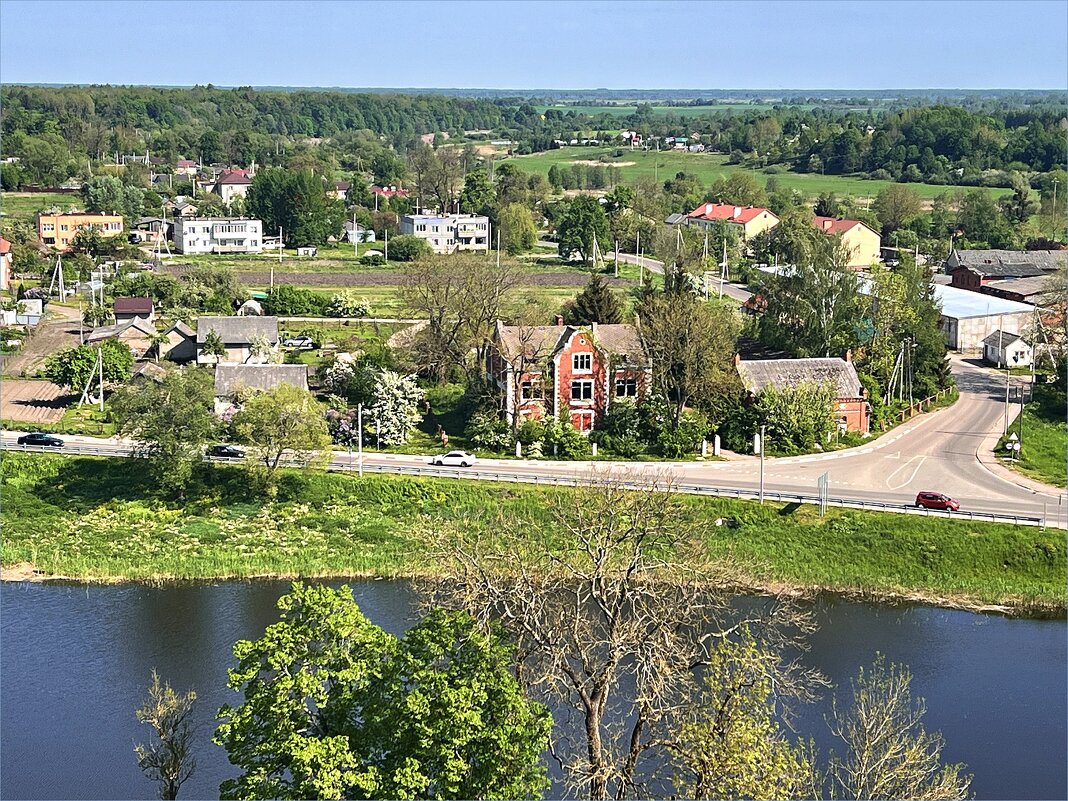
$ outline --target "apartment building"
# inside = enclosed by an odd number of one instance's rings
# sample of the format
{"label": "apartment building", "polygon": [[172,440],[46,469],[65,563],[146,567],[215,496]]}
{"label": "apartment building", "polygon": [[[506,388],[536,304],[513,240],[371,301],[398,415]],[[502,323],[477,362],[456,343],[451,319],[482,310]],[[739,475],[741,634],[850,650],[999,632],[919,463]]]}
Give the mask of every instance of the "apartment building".
{"label": "apartment building", "polygon": [[41,212],[37,218],[38,237],[42,243],[60,251],[68,251],[79,230],[94,229],[103,237],[122,236],[124,231],[123,219],[121,215],[83,212],[47,213]]}
{"label": "apartment building", "polygon": [[406,215],[401,218],[399,228],[400,233],[414,235],[426,241],[433,251],[440,254],[452,253],[460,250],[485,251],[489,249],[490,223],[488,217],[468,214],[451,214],[442,216],[434,215]]}
{"label": "apartment building", "polygon": [[260,253],[263,249],[262,224],[259,219],[233,218],[179,218],[174,220],[174,241],[177,252],[184,254],[213,253]]}

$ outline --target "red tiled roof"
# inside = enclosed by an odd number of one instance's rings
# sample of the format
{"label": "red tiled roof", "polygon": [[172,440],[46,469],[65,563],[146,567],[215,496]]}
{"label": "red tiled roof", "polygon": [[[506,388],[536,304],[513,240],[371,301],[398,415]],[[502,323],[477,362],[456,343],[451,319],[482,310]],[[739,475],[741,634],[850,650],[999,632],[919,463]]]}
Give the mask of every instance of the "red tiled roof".
{"label": "red tiled roof", "polygon": [[0,255],[6,254],[10,253],[11,249],[11,242],[10,242],[2,237],[0,237]]}
{"label": "red tiled roof", "polygon": [[755,219],[765,212],[772,214],[767,208],[749,206],[743,207],[731,205],[708,203],[704,203],[687,216],[694,219],[715,220],[745,224]]}
{"label": "red tiled roof", "polygon": [[151,298],[147,297],[119,297],[114,299],[114,310],[116,314],[133,314],[138,315],[143,314],[147,315],[152,313],[153,306]]}
{"label": "red tiled roof", "polygon": [[813,218],[813,225],[818,229],[826,233],[839,234],[843,234],[858,225],[866,225],[862,222],[857,220],[839,219],[823,216],[817,216]]}
{"label": "red tiled roof", "polygon": [[251,182],[245,170],[237,169],[231,170],[224,170],[217,180],[217,184],[226,184],[233,185],[250,184]]}
{"label": "red tiled roof", "polygon": [[177,161],[176,166],[182,168],[193,167],[197,166],[195,161],[186,159],[182,159]]}

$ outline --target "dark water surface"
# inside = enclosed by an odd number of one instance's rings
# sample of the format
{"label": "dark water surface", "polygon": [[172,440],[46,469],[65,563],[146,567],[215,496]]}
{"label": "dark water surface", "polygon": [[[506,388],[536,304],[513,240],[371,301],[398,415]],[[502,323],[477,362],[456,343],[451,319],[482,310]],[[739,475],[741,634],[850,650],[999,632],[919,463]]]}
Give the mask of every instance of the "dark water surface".
{"label": "dark water surface", "polygon": [[[0,799],[106,799],[155,798],[155,788],[136,768],[133,746],[149,733],[134,717],[154,667],[176,688],[197,690],[196,714],[200,725],[197,774],[183,789],[181,798],[217,798],[219,782],[232,773],[223,750],[209,743],[217,707],[240,698],[224,688],[234,640],[258,637],[276,617],[275,601],[289,586],[283,582],[168,585],[164,587],[3,584],[0,594]],[[941,730],[947,740],[946,758],[968,764],[976,798],[1068,798],[1068,735],[1066,731],[1066,621],[1017,620],[923,607],[888,607],[824,600],[816,604],[820,627],[806,660],[842,686],[879,651],[912,668],[915,692],[928,700],[927,728]],[[362,610],[379,626],[398,634],[411,625],[414,596],[408,584],[398,581],[369,581],[351,585]],[[826,698],[800,713],[797,728],[826,749]]]}

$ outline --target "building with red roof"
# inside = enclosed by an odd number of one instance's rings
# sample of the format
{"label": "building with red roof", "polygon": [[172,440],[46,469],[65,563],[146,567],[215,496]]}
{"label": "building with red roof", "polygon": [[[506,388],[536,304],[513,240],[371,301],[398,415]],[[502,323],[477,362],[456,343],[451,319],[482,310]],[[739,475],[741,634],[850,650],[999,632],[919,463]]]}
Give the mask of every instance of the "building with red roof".
{"label": "building with red roof", "polygon": [[10,289],[12,273],[12,266],[13,260],[12,243],[0,236],[0,291],[6,291]]}
{"label": "building with red roof", "polygon": [[709,227],[718,222],[738,227],[743,242],[747,242],[756,236],[775,227],[779,222],[779,217],[766,208],[750,206],[738,206],[725,204],[703,203],[691,212],[687,218],[688,224]]}
{"label": "building with red roof", "polygon": [[236,168],[223,170],[215,182],[214,191],[221,196],[224,203],[229,204],[234,198],[239,196],[243,198],[247,196],[248,189],[252,182],[247,170]]}

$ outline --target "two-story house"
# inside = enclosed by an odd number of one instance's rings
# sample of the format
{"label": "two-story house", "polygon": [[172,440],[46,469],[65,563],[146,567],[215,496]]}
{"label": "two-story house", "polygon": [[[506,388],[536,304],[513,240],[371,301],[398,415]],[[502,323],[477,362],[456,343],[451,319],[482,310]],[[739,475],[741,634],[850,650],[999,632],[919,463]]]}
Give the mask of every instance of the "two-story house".
{"label": "two-story house", "polygon": [[748,206],[744,207],[724,204],[703,203],[687,216],[687,224],[708,227],[720,222],[735,227],[740,234],[743,243],[748,242],[760,234],[775,227],[779,222],[779,217],[766,208]]}
{"label": "two-story house", "polygon": [[864,270],[880,262],[881,235],[866,224],[858,220],[844,219],[822,216],[817,216],[813,218],[813,226],[828,235],[841,237],[842,244],[850,254],[847,268],[855,270]]}
{"label": "two-story house", "polygon": [[400,221],[399,230],[401,234],[413,235],[425,241],[435,253],[446,254],[461,250],[488,251],[489,247],[490,225],[489,218],[485,216],[464,214],[434,215],[413,214],[403,216]]}
{"label": "two-story house", "polygon": [[224,204],[229,205],[235,197],[246,198],[252,182],[247,170],[240,169],[225,169],[215,181],[213,189],[221,198]]}
{"label": "two-story house", "polygon": [[260,220],[240,218],[177,218],[173,225],[175,249],[181,254],[215,253],[260,253],[263,249],[262,224]]}
{"label": "two-story house", "polygon": [[565,325],[561,316],[553,326],[509,326],[497,321],[487,361],[487,371],[490,381],[499,391],[506,420],[513,423],[517,415],[522,419],[539,419],[567,414],[575,428],[585,433],[590,432],[616,399],[627,398],[637,401],[647,391],[651,370],[636,327],[626,324],[577,326]]}
{"label": "two-story house", "polygon": [[[196,361],[200,364],[246,364],[264,363],[270,360],[268,355],[258,354],[254,355],[252,345],[259,339],[265,340],[272,350],[278,347],[278,317],[242,316],[202,316],[197,319],[196,338]],[[218,334],[226,350],[225,354],[219,357],[204,352],[204,345],[210,331]]]}

